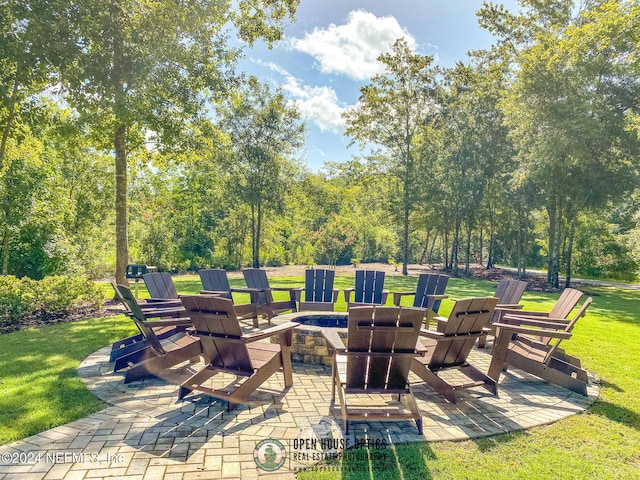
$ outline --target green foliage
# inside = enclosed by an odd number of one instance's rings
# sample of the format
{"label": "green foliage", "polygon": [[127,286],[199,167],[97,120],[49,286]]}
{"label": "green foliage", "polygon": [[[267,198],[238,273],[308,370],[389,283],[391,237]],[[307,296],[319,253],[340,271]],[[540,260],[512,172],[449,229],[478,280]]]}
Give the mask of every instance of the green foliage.
{"label": "green foliage", "polygon": [[102,290],[97,284],[82,277],[50,276],[38,281],[26,277],[19,279],[13,276],[0,276],[0,325],[9,325],[19,323],[21,319],[29,315],[37,315],[43,318],[65,314],[84,307],[99,308],[104,300],[104,294]]}

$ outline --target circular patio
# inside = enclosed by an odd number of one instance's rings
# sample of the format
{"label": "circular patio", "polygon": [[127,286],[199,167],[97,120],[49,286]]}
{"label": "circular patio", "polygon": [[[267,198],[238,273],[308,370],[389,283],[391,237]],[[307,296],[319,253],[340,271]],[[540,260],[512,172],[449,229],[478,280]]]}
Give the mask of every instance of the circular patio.
{"label": "circular patio", "polygon": [[[239,469],[255,469],[252,453],[260,440],[274,439],[291,448],[303,448],[295,458],[290,454],[288,468],[295,470],[327,456],[308,455],[310,447],[325,454],[347,447],[365,444],[387,445],[399,443],[469,439],[515,431],[551,423],[583,411],[597,399],[598,388],[591,378],[587,398],[512,368],[501,376],[499,396],[495,397],[482,388],[459,391],[457,404],[451,404],[412,375],[413,390],[423,418],[424,435],[419,435],[413,421],[377,422],[351,421],[349,437],[342,437],[340,404],[332,405],[330,366],[294,363],[294,386],[284,390],[282,373],[275,374],[250,397],[249,402],[227,413],[226,403],[203,394],[193,393],[178,402],[178,385],[203,365],[186,363],[163,372],[161,378],[151,377],[125,385],[122,373],[114,373],[108,360],[109,350],[108,346],[87,357],[79,368],[79,375],[98,397],[133,418],[144,417],[146,422],[138,422],[140,429],[129,428],[122,441],[126,445],[161,456],[187,460],[193,455],[210,454],[216,456],[224,454],[224,445],[232,443],[239,454]],[[486,371],[490,358],[488,349],[474,349],[469,358],[470,362]],[[310,437],[318,438],[319,427],[323,428],[334,442],[328,450],[326,444],[300,445]],[[211,382],[224,382],[234,378],[219,375],[212,377]],[[375,402],[395,403],[390,397],[376,397]]]}

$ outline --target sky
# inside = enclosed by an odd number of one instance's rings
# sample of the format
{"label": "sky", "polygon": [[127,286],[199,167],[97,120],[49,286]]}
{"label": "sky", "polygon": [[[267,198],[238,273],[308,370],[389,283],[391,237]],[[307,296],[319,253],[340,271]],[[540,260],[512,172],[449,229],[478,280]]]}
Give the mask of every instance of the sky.
{"label": "sky", "polygon": [[[344,136],[344,122],[341,117],[341,111],[356,104],[360,87],[368,83],[372,76],[384,71],[376,58],[399,37],[404,37],[416,53],[433,56],[436,64],[445,67],[453,66],[455,62],[465,60],[467,51],[489,47],[495,41],[490,33],[480,28],[477,22],[476,12],[483,5],[480,0],[302,0],[296,15],[296,22],[286,26],[283,39],[270,50],[260,41],[251,49],[245,49],[245,58],[240,65],[241,69],[270,83],[273,88],[280,86],[290,102],[295,102],[307,126],[306,145],[301,155],[310,170],[316,171],[322,168],[325,161],[339,162],[348,160],[359,153],[358,145],[348,148],[350,139]],[[502,4],[512,11],[517,11],[517,0],[501,0]]]}

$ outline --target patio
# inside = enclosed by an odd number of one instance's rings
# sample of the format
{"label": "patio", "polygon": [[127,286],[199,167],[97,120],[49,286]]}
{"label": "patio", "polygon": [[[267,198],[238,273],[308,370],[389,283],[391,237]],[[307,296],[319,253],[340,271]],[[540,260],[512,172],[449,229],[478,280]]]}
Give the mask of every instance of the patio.
{"label": "patio", "polygon": [[[91,416],[0,448],[0,479],[64,479],[112,477],[138,479],[236,478],[247,479],[265,476],[272,478],[295,478],[295,471],[340,452],[343,445],[356,448],[348,452],[353,455],[400,443],[427,441],[460,440],[519,430],[550,423],[583,411],[596,400],[599,391],[591,380],[587,398],[512,369],[500,381],[500,398],[495,398],[482,389],[462,390],[457,404],[451,404],[415,379],[414,392],[423,416],[424,436],[418,435],[413,422],[353,422],[349,438],[342,438],[338,410],[330,413],[330,369],[324,366],[294,363],[294,386],[284,393],[281,373],[273,376],[251,398],[251,402],[227,413],[225,403],[193,393],[183,401],[177,401],[177,386],[196,366],[185,364],[165,372],[162,379],[151,377],[124,386],[121,374],[113,374],[108,362],[109,346],[87,357],[77,371],[90,390],[111,406]],[[268,439],[279,440],[287,454],[283,466],[272,472],[258,468],[253,456],[258,442]],[[473,362],[486,369],[489,359],[488,350],[474,350],[471,355]]]}

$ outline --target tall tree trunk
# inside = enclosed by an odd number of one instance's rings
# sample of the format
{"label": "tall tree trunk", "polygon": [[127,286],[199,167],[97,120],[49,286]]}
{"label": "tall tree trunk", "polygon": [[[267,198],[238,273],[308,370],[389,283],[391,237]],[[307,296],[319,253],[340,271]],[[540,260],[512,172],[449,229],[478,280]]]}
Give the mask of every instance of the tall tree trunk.
{"label": "tall tree trunk", "polygon": [[431,264],[433,263],[433,251],[435,247],[436,241],[438,237],[440,232],[437,229],[436,231],[432,241],[430,250],[429,251],[429,255],[428,259]]}
{"label": "tall tree trunk", "polygon": [[260,268],[260,246],[261,226],[262,214],[261,203],[258,203],[257,208],[257,223],[255,235],[255,251],[254,255],[253,264],[254,268]]}
{"label": "tall tree trunk", "polygon": [[471,236],[472,230],[470,225],[467,226],[466,245],[465,274],[468,277],[472,276],[471,275],[470,265],[471,249]]}
{"label": "tall tree trunk", "polygon": [[495,256],[495,232],[495,207],[492,205],[490,205],[489,212],[489,243],[488,250],[487,263],[486,268],[491,270],[494,266]]}
{"label": "tall tree trunk", "polygon": [[3,238],[2,247],[3,258],[2,267],[2,275],[8,275],[8,265],[9,255],[10,233],[9,228],[5,227]]}
{"label": "tall tree trunk", "polygon": [[574,239],[575,227],[575,223],[572,219],[569,224],[568,239],[567,255],[566,262],[566,272],[565,287],[570,289],[571,283],[571,278],[572,256],[573,245]]}
{"label": "tall tree trunk", "polygon": [[4,164],[4,160],[6,151],[6,147],[11,129],[12,129],[15,118],[16,107],[18,99],[19,87],[19,65],[17,65],[13,85],[10,105],[5,128],[4,128],[0,142],[0,171],[2,171]]}
{"label": "tall tree trunk", "polygon": [[547,210],[549,219],[548,240],[547,279],[548,283],[552,284],[553,278],[552,280],[554,265],[554,255],[557,255],[556,246],[556,225],[557,205],[555,196],[553,196],[548,200]]}
{"label": "tall tree trunk", "polygon": [[479,236],[479,250],[480,254],[479,259],[479,263],[482,267],[483,263],[483,229],[482,225],[480,225]]}
{"label": "tall tree trunk", "polygon": [[431,236],[432,227],[427,228],[427,234],[426,239],[424,243],[424,247],[420,257],[419,264],[422,265],[425,261],[426,256],[429,244],[430,234]]}
{"label": "tall tree trunk", "polygon": [[116,211],[116,282],[127,286],[128,282],[125,275],[128,262],[128,238],[127,215],[127,158],[126,145],[127,141],[126,137],[127,127],[123,124],[119,124],[115,133],[114,147],[115,153],[116,187],[115,209]]}
{"label": "tall tree trunk", "polygon": [[451,262],[452,274],[455,278],[459,276],[459,263],[458,261],[459,243],[460,225],[461,223],[459,218],[457,217],[455,221],[455,226],[453,242],[452,241]]}
{"label": "tall tree trunk", "polygon": [[450,269],[449,256],[449,234],[448,223],[445,227],[443,238],[444,265],[445,269],[445,270],[449,271]]}
{"label": "tall tree trunk", "polygon": [[250,205],[251,211],[251,240],[252,262],[252,267],[257,269],[255,258],[256,260],[256,222],[257,224],[256,217],[256,207],[253,203]]}

